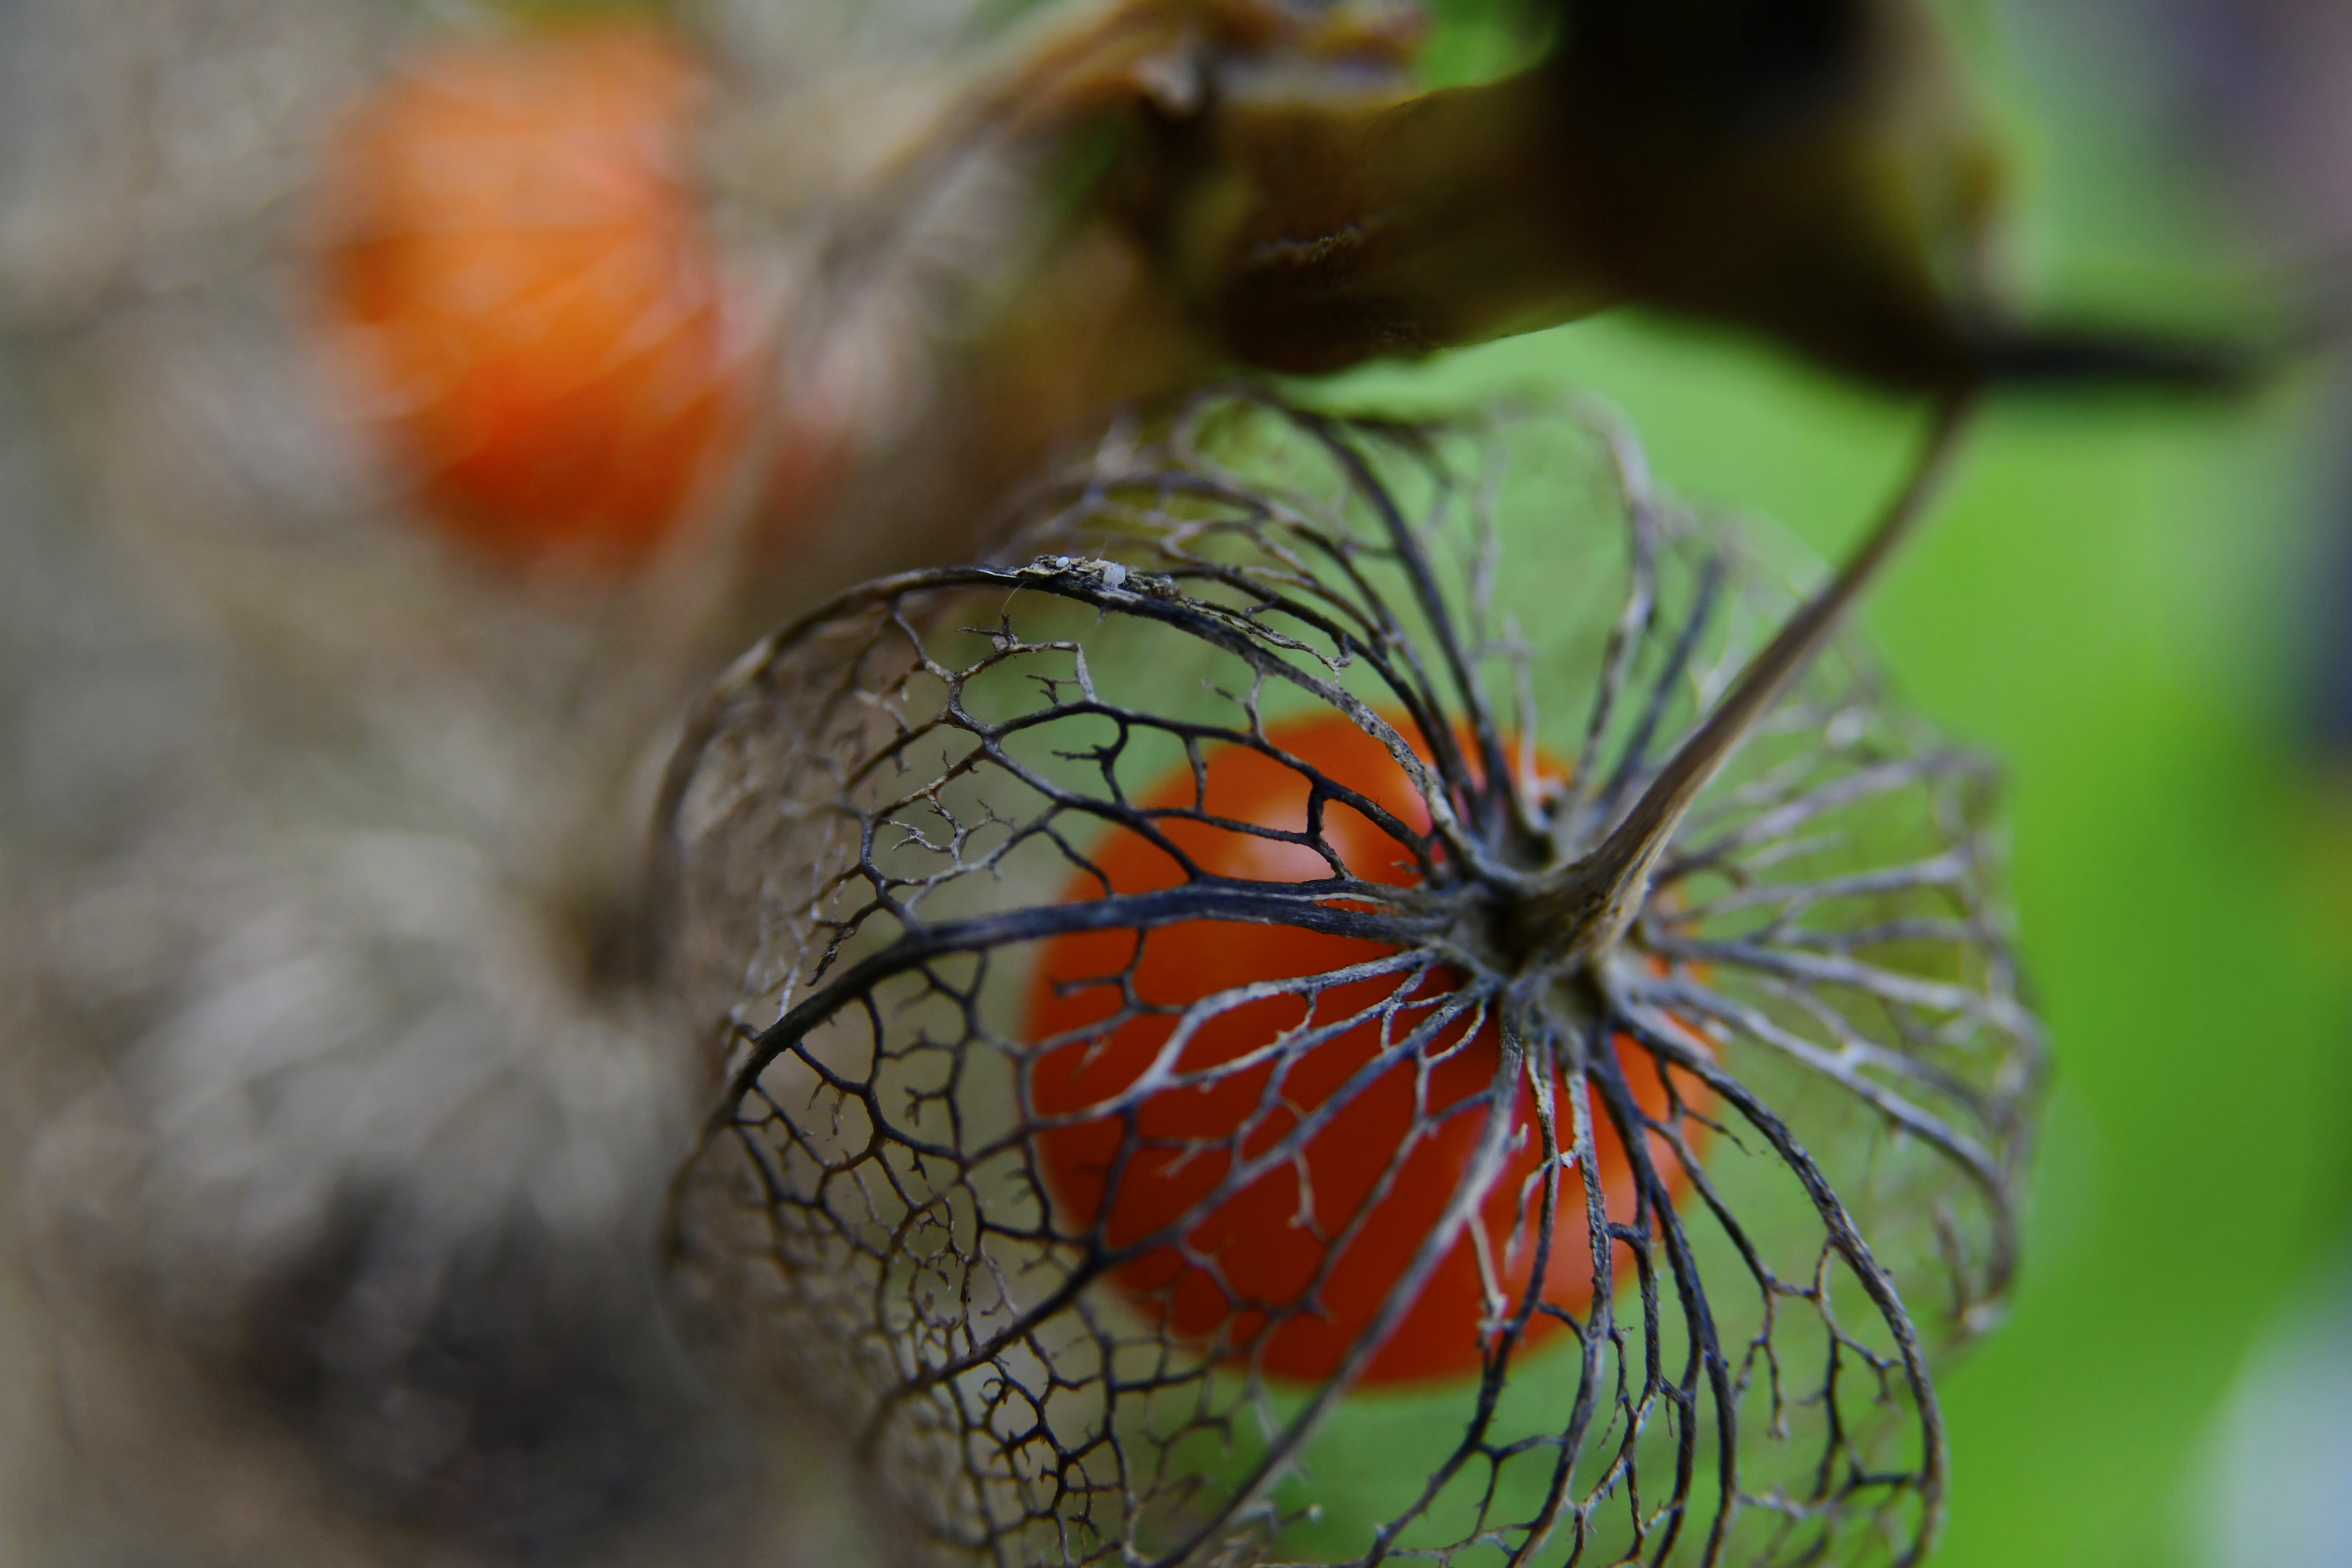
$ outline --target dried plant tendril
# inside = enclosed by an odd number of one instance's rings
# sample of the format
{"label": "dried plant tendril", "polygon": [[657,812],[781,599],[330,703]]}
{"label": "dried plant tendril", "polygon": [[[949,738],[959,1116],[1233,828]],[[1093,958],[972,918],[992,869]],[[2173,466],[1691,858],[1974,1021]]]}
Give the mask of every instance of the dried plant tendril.
{"label": "dried plant tendril", "polygon": [[[746,656],[691,726],[670,779],[666,818],[682,964],[724,1015],[713,1064],[724,1087],[674,1198],[674,1263],[684,1288],[838,1422],[918,1561],[950,1563],[1906,1563],[1933,1543],[1947,1472],[1930,1362],[1990,1324],[2005,1293],[2042,1050],[2008,949],[1990,768],[1895,709],[1837,616],[1918,511],[1950,430],[1853,566],[1791,613],[1819,571],[1766,534],[1699,517],[1654,493],[1630,435],[1580,405],[1423,424],[1336,419],[1231,391],[1199,399],[1161,436],[1123,437],[1035,499],[1019,563],[922,572],[856,589]],[[1207,925],[1345,938],[1339,969],[1171,994],[1168,984]],[[1423,1144],[1443,1133],[1461,1151],[1367,1304],[1339,1275]],[[1270,1181],[1290,1202],[1307,1279],[1274,1289],[1227,1260],[1210,1219]],[[1367,1184],[1318,1191],[1316,1137],[1401,1081],[1416,1086],[1404,1135]],[[1386,1350],[1425,1292],[1459,1291],[1466,1247],[1483,1295],[1457,1373]],[[1105,1184],[1187,1181],[1181,1210],[1139,1228],[1076,1189],[1055,1141],[1090,1137]],[[1071,979],[1047,956],[1084,933],[1117,932],[1133,957],[1076,1011],[1036,1000]],[[1242,752],[1254,770],[1295,775],[1296,820],[1223,816],[1212,774]],[[1046,1059],[1126,1062],[1108,1089],[1040,1093]],[[1197,847],[1217,837],[1264,841],[1270,873]],[[1146,882],[1112,868],[1141,842],[1175,868]],[[1223,1120],[1160,1116],[1178,1095],[1226,1098]],[[1358,1314],[1329,1355],[1282,1352],[1339,1318]],[[1283,744],[1339,723],[1374,750]]]}

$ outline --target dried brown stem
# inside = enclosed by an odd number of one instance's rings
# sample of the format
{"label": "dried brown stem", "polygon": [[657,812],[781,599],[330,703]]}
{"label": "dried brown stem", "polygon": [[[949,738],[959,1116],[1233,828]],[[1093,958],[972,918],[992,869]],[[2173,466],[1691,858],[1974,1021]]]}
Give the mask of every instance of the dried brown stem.
{"label": "dried brown stem", "polygon": [[1676,751],[1614,830],[1593,851],[1557,874],[1515,911],[1514,921],[1530,960],[1557,963],[1603,952],[1623,937],[1649,894],[1653,876],[1671,840],[1699,796],[1838,628],[1858,598],[1927,513],[1958,448],[1972,399],[1959,395],[1941,405],[1924,450],[1893,503],[1831,583],[1790,616],[1777,636],[1753,658],[1707,721]]}

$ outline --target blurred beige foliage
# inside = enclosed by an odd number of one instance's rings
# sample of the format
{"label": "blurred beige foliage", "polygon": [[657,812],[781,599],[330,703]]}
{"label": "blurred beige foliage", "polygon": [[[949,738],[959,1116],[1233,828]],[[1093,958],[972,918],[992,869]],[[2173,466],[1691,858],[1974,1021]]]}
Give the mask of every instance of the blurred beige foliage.
{"label": "blurred beige foliage", "polygon": [[[0,1039],[6,1194],[1,1301],[0,1563],[856,1563],[868,1552],[824,1441],[739,1392],[664,1302],[654,1261],[663,1188],[704,1091],[688,1026],[647,973],[632,932],[645,796],[677,710],[740,629],[866,565],[869,533],[845,528],[733,605],[704,552],[620,585],[523,582],[486,573],[408,518],[397,486],[346,421],[304,324],[309,181],[338,109],[444,16],[369,0],[17,0],[0,19]],[[971,30],[961,0],[739,2],[694,16],[761,120],[714,120],[713,145],[798,148],[722,197],[740,262],[781,291],[806,270],[814,215],[935,110],[939,61]],[[878,453],[920,422],[925,321],[887,288],[820,363],[845,408],[918,413],[861,437]],[[870,150],[849,145],[844,82],[885,80],[855,120]]]}

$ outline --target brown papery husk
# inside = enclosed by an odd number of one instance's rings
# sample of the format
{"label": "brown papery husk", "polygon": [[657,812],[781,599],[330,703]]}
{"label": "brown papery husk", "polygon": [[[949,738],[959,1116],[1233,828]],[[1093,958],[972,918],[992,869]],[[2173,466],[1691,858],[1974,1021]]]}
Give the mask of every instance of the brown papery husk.
{"label": "brown papery husk", "polygon": [[[672,768],[662,817],[675,970],[714,1018],[709,1064],[722,1089],[673,1197],[671,1259],[683,1289],[752,1361],[816,1394],[919,1561],[1362,1563],[1407,1549],[1442,1562],[1915,1561],[1940,1523],[1946,1456],[1930,1363],[1993,1321],[2013,1269],[2015,1206],[2042,1075],[2042,1047],[2009,952],[1990,768],[1893,706],[1865,651],[1833,640],[1675,825],[1629,928],[1602,951],[1554,965],[1511,941],[1511,914],[1606,841],[1820,572],[1767,531],[1700,516],[1655,494],[1630,433],[1588,405],[1539,405],[1434,423],[1333,418],[1242,390],[1202,396],[1163,429],[1124,433],[1031,501],[1028,531],[1002,563],[908,574],[856,589],[751,651],[707,700]],[[1253,1342],[1176,1340],[1112,1278],[1144,1244],[1075,1220],[1041,1171],[1023,999],[1049,938],[1081,926],[1162,931],[1190,919],[1245,920],[1369,936],[1387,950],[1389,1049],[1419,1070],[1473,1019],[1502,1030],[1478,1159],[1354,1356],[1316,1388],[1269,1374]],[[1073,875],[1108,834],[1151,831],[1138,800],[1174,766],[1334,710],[1381,740],[1422,792],[1429,825],[1391,827],[1421,883],[1187,881],[1150,904],[1072,894]],[[1643,1201],[1600,1242],[1575,1179],[1538,1180],[1518,1208],[1521,1240],[1590,1249],[1606,1289],[1589,1305],[1497,1297],[1480,1374],[1442,1387],[1350,1387],[1521,1136],[1581,1162],[1603,1121],[1627,1138]],[[1646,1112],[1601,1041],[1621,1037],[1694,1091]],[[1314,999],[1367,973],[1280,982],[1306,1021],[1267,1045],[1276,1061],[1314,1048]],[[1203,1138],[1196,1155],[1260,1171],[1307,1136],[1296,1129],[1276,1148]],[[1538,785],[1536,747],[1575,762],[1565,792]],[[1571,1330],[1523,1348],[1538,1310]],[[1421,986],[1443,965],[1455,986],[1440,1003]],[[1317,793],[1348,791],[1289,758]],[[1360,1215],[1311,1214],[1334,1237]],[[1532,1130],[1507,1108],[1532,1086]],[[1196,1023],[1240,998],[1191,1002]]]}

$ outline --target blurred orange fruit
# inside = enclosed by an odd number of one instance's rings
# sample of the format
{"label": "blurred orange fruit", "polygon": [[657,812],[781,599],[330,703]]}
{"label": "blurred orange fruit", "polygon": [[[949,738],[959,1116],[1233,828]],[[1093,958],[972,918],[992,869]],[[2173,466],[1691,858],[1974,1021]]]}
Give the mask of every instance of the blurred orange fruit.
{"label": "blurred orange fruit", "polygon": [[326,166],[323,274],[328,328],[357,375],[368,410],[432,516],[457,536],[512,563],[618,570],[644,560],[678,523],[746,423],[748,333],[731,307],[688,166],[704,83],[685,46],[647,23],[607,20],[442,44],[420,53],[349,114]]}

